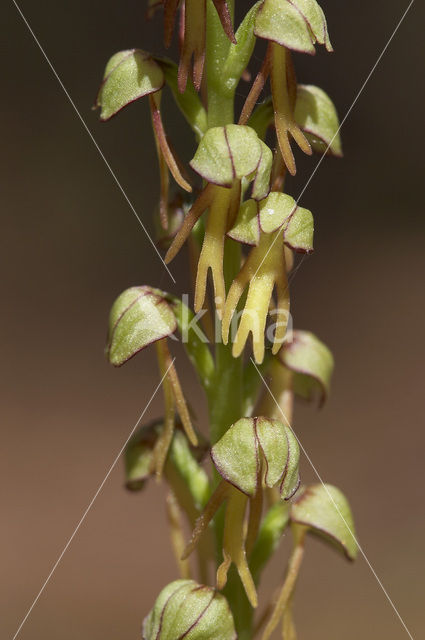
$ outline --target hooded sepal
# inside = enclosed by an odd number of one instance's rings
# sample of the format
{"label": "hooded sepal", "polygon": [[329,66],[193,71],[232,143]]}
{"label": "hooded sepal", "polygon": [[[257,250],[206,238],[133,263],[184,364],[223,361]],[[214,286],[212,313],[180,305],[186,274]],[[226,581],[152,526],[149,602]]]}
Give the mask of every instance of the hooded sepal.
{"label": "hooded sepal", "polygon": [[329,484],[315,484],[302,489],[291,505],[290,519],[292,523],[306,527],[311,533],[315,534],[343,552],[347,559],[353,560],[357,557],[358,547],[355,535],[353,516],[347,499],[339,489]]}
{"label": "hooded sepal", "polygon": [[333,50],[329,39],[325,16],[321,8],[315,0],[265,0],[257,13],[255,28],[255,34],[259,37],[272,41],[291,50],[311,54],[315,53],[315,43],[323,44],[329,52]]}
{"label": "hooded sepal", "polygon": [[165,82],[164,74],[161,68],[148,52],[137,49],[132,49],[119,52],[112,56],[106,66],[103,79],[95,103],[95,108],[101,108],[100,119],[104,121],[108,120],[129,104],[145,96],[152,94],[161,90]]}
{"label": "hooded sepal", "polygon": [[293,496],[299,485],[298,465],[299,461],[299,449],[297,441],[291,429],[278,420],[272,420],[262,417],[256,418],[243,418],[234,423],[216,444],[211,448],[211,455],[214,465],[224,480],[234,486],[249,497],[253,497],[262,484],[270,488],[278,486],[283,499],[288,500]]}
{"label": "hooded sepal", "polygon": [[314,151],[322,154],[325,153],[338,157],[343,157],[341,141],[339,132],[340,126],[338,117],[335,106],[327,94],[321,88],[311,85],[298,85],[297,98],[294,115],[298,124],[304,132]]}
{"label": "hooded sepal", "polygon": [[295,393],[303,398],[312,401],[315,397],[319,397],[319,406],[323,405],[329,393],[331,378],[334,366],[334,360],[331,352],[326,345],[310,332],[298,330],[293,330],[292,339],[287,341],[280,352],[279,357],[282,364],[293,372],[293,388]]}
{"label": "hooded sepal", "polygon": [[202,178],[211,183],[224,187],[230,188],[236,180],[244,178],[251,180],[256,179],[261,184],[257,186],[257,198],[262,199],[268,192],[267,180],[270,176],[271,166],[270,151],[258,137],[254,130],[248,126],[230,124],[223,127],[214,127],[208,130],[203,137],[193,158],[190,165]]}
{"label": "hooded sepal", "polygon": [[166,300],[166,294],[157,289],[146,286],[136,286],[126,290],[117,298],[112,307],[109,318],[109,327],[106,352],[109,362],[115,366],[120,366],[146,347],[155,342],[173,334],[177,327],[175,316],[171,307]]}
{"label": "hooded sepal", "polygon": [[258,204],[252,198],[242,203],[240,207],[233,227],[228,231],[227,235],[234,240],[238,242],[253,246],[257,246],[259,244],[261,228],[260,227],[258,213]]}

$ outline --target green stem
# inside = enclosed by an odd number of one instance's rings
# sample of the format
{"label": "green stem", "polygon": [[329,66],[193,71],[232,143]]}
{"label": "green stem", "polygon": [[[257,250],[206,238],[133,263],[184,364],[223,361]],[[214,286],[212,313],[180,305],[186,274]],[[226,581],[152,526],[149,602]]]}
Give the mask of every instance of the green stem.
{"label": "green stem", "polygon": [[[232,344],[223,345],[220,338],[215,350],[216,366],[214,382],[208,394],[210,437],[212,444],[221,438],[230,426],[242,416],[243,408],[243,365],[242,358],[232,358]],[[221,126],[234,122],[234,94],[225,93],[222,83],[223,68],[230,49],[230,43],[223,30],[212,0],[207,0],[207,52],[206,59],[208,106],[208,127]],[[227,585],[224,591],[233,613],[239,640],[251,640],[252,634],[253,610],[247,598],[240,579],[233,566],[229,572]],[[226,241],[224,256],[224,272],[227,289],[240,268],[241,250],[239,243]],[[215,517],[214,524],[216,543],[217,560],[221,563],[224,525],[224,511],[222,507]],[[234,0],[228,0],[229,11],[234,15]],[[218,474],[215,473],[214,483],[218,483]]]}
{"label": "green stem", "polygon": [[[219,340],[216,345],[215,352],[216,363],[214,381],[208,394],[210,426],[210,437],[212,445],[218,441],[232,424],[242,416],[243,380],[243,365],[242,358],[232,358],[232,344],[224,345],[221,341],[221,332],[219,332]],[[224,272],[226,287],[227,289],[239,269],[241,257],[241,249],[239,244],[231,241],[226,241],[224,255]]]}
{"label": "green stem", "polygon": [[233,615],[238,636],[238,640],[252,640],[253,632],[252,630],[253,626],[254,610],[248,600],[235,566],[233,565],[229,571],[227,584],[223,592],[227,599]]}
{"label": "green stem", "polygon": [[[207,32],[206,55],[207,88],[208,100],[208,127],[223,126],[234,122],[234,92],[230,95],[224,91],[222,79],[224,66],[230,49],[231,44],[224,31],[212,0],[207,0]],[[227,4],[233,18],[234,12],[234,0],[228,0]]]}

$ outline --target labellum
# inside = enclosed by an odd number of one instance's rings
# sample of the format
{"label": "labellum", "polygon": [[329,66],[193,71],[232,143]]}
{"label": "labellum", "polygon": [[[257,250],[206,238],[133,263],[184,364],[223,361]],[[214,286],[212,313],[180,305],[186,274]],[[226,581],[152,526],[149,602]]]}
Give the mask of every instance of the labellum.
{"label": "labellum", "polygon": [[279,230],[272,234],[261,233],[259,244],[252,249],[245,263],[231,285],[226,301],[224,309],[222,329],[223,342],[227,345],[231,321],[244,290],[248,285],[248,294],[233,344],[232,355],[238,358],[243,351],[250,332],[252,334],[254,357],[257,363],[261,363],[264,359],[266,322],[274,286],[277,292],[277,306],[274,314],[276,327],[272,352],[277,353],[282,345],[285,336],[289,313],[290,302],[284,248],[284,236]]}
{"label": "labellum", "polygon": [[[200,90],[204,67],[206,42],[206,0],[185,0],[181,3],[182,23],[181,52],[178,76],[178,84],[181,94],[185,91],[191,63],[193,57],[192,77],[196,91]],[[170,47],[177,10],[180,3],[179,0],[164,0],[164,41],[166,46]],[[236,43],[229,9],[226,0],[212,0],[217,11],[225,33],[231,42]]]}
{"label": "labellum", "polygon": [[254,357],[257,363],[262,363],[265,351],[264,336],[274,287],[277,293],[277,306],[269,313],[274,317],[275,329],[272,353],[276,354],[284,342],[289,314],[290,302],[287,275],[289,269],[286,264],[285,245],[298,252],[309,253],[313,250],[313,218],[311,212],[296,205],[294,199],[283,193],[271,192],[268,197],[259,202],[247,201],[241,208],[233,228],[229,233],[230,237],[253,246],[243,266],[231,285],[224,308],[222,328],[222,335],[224,343],[228,342],[231,323],[244,290],[248,285],[248,294],[233,344],[233,354],[236,358],[242,353],[250,332],[252,333]]}

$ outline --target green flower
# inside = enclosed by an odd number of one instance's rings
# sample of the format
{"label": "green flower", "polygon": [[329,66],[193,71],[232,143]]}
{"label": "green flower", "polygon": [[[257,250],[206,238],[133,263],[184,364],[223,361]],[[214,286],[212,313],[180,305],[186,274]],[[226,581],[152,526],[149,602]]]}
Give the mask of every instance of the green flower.
{"label": "green flower", "polygon": [[190,210],[165,257],[167,264],[175,257],[204,211],[209,210],[204,240],[197,268],[194,308],[196,312],[202,308],[205,298],[208,269],[212,272],[217,311],[221,315],[226,295],[223,271],[224,251],[224,243],[226,234],[233,225],[239,210],[241,195],[241,181],[252,182],[252,197],[256,200],[262,200],[269,191],[270,174],[272,161],[272,152],[258,137],[254,130],[246,126],[228,125],[224,127],[215,127],[208,130],[202,139],[190,165],[207,183]]}
{"label": "green flower", "polygon": [[165,403],[164,427],[155,449],[155,467],[157,474],[161,474],[174,431],[175,421],[175,411],[179,414],[182,424],[191,443],[196,446],[198,442],[174,363],[167,345],[167,337],[171,336],[177,328],[177,321],[172,307],[166,299],[165,293],[147,286],[129,288],[118,297],[111,308],[106,353],[108,360],[118,368],[152,343],[156,346],[159,369],[162,380]]}
{"label": "green flower", "polygon": [[101,108],[100,120],[107,121],[128,105],[143,97],[148,96],[151,112],[153,128],[159,163],[161,186],[160,209],[160,217],[163,227],[167,229],[167,212],[169,179],[168,170],[170,171],[178,185],[190,193],[192,189],[189,183],[182,174],[179,164],[169,146],[162,121],[160,109],[161,92],[165,82],[164,72],[160,65],[151,55],[139,49],[131,49],[116,53],[107,63],[101,85],[95,103],[95,108]]}
{"label": "green flower", "polygon": [[328,36],[326,21],[322,10],[315,0],[264,0],[259,9],[256,16],[254,32],[256,36],[269,42],[265,61],[247,100],[241,119],[245,123],[269,74],[270,76],[275,125],[280,151],[287,169],[293,176],[296,172],[296,166],[289,139],[293,138],[304,153],[311,154],[311,146],[296,120],[294,113],[297,95],[297,85],[290,55],[291,50],[315,54],[315,43],[324,44],[328,51],[333,51]]}
{"label": "green flower", "polygon": [[[227,344],[232,321],[245,288],[248,286],[248,294],[233,343],[233,354],[236,358],[242,353],[250,332],[252,334],[254,357],[258,364],[264,359],[266,322],[268,314],[272,314],[275,327],[272,352],[276,355],[285,340],[290,304],[285,253],[285,245],[298,252],[311,253],[313,249],[313,218],[310,211],[297,206],[293,198],[283,193],[273,192],[258,203],[253,200],[246,201],[241,207],[234,226],[229,232],[229,236],[241,242],[254,245],[239,273],[234,280],[228,293],[224,308],[222,327],[222,339]],[[277,306],[270,311],[270,307],[274,287],[277,293]]]}

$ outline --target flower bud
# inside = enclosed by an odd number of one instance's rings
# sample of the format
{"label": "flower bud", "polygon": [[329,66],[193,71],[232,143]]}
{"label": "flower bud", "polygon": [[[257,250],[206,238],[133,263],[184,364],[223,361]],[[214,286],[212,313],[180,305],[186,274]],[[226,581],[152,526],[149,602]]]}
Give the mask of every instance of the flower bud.
{"label": "flower bud", "polygon": [[176,580],[165,587],[159,595],[153,608],[143,622],[143,640],[179,640],[183,638],[187,640],[236,640],[233,617],[225,597],[209,586],[201,585],[192,580]]}
{"label": "flower bud", "polygon": [[348,560],[353,560],[357,557],[358,546],[356,541],[353,517],[348,501],[339,489],[329,484],[315,484],[302,489],[291,505],[290,519],[292,523],[308,527],[308,531],[323,539],[344,553]]}
{"label": "flower bud", "polygon": [[280,362],[293,372],[293,389],[296,394],[309,401],[313,400],[316,395],[319,399],[319,406],[323,405],[329,392],[331,378],[334,366],[333,356],[328,347],[313,334],[307,331],[295,330],[292,335],[292,340],[286,342],[279,353]]}
{"label": "flower bud", "polygon": [[166,301],[164,293],[148,286],[136,286],[125,290],[116,300],[111,309],[109,320],[109,328],[106,353],[109,361],[115,366],[120,366],[150,344],[174,333],[177,327],[175,316],[170,306]]}

